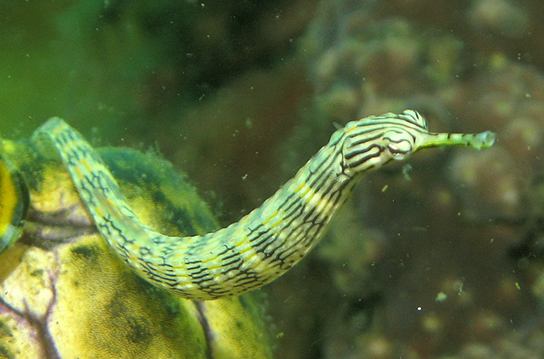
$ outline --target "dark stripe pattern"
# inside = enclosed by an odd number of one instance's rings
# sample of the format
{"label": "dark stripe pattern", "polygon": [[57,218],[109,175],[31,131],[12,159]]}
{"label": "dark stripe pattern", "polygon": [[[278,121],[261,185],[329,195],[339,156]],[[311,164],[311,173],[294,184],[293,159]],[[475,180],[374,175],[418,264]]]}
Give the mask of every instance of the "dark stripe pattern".
{"label": "dark stripe pattern", "polygon": [[36,136],[46,136],[52,141],[71,175],[74,183],[102,235],[124,260],[142,276],[155,285],[174,291],[189,299],[206,300],[229,295],[238,295],[269,282],[286,272],[309,252],[324,234],[328,225],[350,194],[361,174],[369,170],[378,168],[393,159],[403,159],[421,147],[432,147],[442,145],[462,145],[483,148],[491,146],[495,136],[488,132],[476,135],[428,133],[426,120],[415,111],[407,110],[400,114],[389,113],[351,122],[335,132],[328,143],[298,171],[296,175],[259,207],[235,223],[216,232],[198,236],[181,238],[165,236],[141,222],[125,199],[111,173],[96,153],[80,134],[59,118],[52,118],[36,131]]}

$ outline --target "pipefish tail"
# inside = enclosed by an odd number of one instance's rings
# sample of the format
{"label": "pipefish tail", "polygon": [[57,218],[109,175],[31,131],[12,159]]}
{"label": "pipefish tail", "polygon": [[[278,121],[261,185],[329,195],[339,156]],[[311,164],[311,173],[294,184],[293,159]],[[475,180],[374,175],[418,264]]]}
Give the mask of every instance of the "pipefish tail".
{"label": "pipefish tail", "polygon": [[183,237],[172,237],[161,234],[143,223],[132,210],[111,173],[83,136],[59,118],[51,118],[36,131],[36,136],[46,136],[54,145],[70,174],[76,187],[99,231],[126,262],[144,278],[155,285],[173,291],[188,299],[205,300],[241,294],[270,282],[287,271],[310,251],[324,234],[328,225],[347,198],[363,173],[379,168],[392,160],[402,160],[421,148],[444,146],[465,146],[479,149],[493,146],[496,136],[489,131],[477,134],[430,133],[427,129],[427,120],[416,111],[406,110],[400,114],[388,113],[378,116],[371,116],[352,122],[334,132],[329,142],[323,147],[283,186],[259,207],[228,227],[201,236]]}

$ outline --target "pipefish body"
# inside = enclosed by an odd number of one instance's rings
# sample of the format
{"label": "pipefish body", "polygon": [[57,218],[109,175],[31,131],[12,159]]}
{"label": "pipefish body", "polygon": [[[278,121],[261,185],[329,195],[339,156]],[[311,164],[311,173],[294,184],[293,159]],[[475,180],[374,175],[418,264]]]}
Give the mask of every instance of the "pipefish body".
{"label": "pipefish body", "polygon": [[429,133],[426,119],[416,111],[406,110],[400,114],[388,113],[351,122],[334,132],[329,142],[298,171],[296,175],[260,206],[236,222],[215,232],[197,236],[183,237],[166,236],[145,225],[132,210],[108,168],[83,136],[59,118],[51,118],[36,131],[36,136],[45,136],[52,142],[70,174],[75,186],[100,232],[120,256],[140,275],[155,285],[176,292],[187,299],[206,300],[241,294],[259,287],[279,277],[305,256],[318,242],[325,232],[328,225],[352,191],[363,173],[379,168],[392,160],[403,160],[420,148],[461,145],[480,149],[492,146],[496,137],[494,133],[487,131],[479,134]]}

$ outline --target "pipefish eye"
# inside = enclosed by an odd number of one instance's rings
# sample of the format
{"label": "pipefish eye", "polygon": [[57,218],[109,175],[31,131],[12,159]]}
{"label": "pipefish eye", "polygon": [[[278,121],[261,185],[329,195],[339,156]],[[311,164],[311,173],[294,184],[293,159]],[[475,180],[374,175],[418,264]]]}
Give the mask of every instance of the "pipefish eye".
{"label": "pipefish eye", "polygon": [[387,147],[390,153],[392,158],[395,159],[399,160],[403,159],[412,152],[412,144],[408,141],[405,140],[400,142],[396,143],[393,142],[388,144]]}
{"label": "pipefish eye", "polygon": [[383,140],[387,143],[385,147],[389,152],[392,158],[399,160],[404,158],[412,152],[413,152],[414,148],[413,138],[409,134],[405,132],[390,131],[383,135]]}

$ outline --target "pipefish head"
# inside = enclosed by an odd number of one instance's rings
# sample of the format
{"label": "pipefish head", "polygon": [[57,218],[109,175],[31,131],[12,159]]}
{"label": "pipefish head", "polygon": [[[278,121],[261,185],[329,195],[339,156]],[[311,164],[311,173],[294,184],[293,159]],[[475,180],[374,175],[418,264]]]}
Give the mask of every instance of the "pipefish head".
{"label": "pipefish head", "polygon": [[411,154],[422,148],[446,146],[466,146],[478,149],[491,147],[495,143],[496,135],[489,131],[477,134],[447,133],[433,133],[428,131],[427,120],[418,112],[411,110],[406,110],[399,114],[389,113],[379,116],[371,116],[358,121],[353,121],[347,124],[342,133],[343,139],[342,153],[343,157],[343,167],[349,169],[352,174],[378,168],[392,160],[404,160]]}

